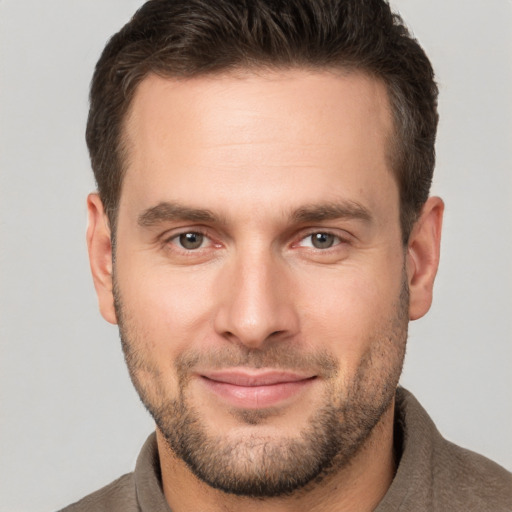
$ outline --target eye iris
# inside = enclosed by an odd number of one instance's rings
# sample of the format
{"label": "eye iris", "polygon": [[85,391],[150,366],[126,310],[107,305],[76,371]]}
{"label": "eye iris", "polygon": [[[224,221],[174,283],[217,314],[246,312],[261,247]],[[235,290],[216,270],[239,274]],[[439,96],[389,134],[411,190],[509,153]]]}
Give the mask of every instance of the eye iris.
{"label": "eye iris", "polygon": [[312,244],[315,248],[322,249],[331,248],[334,243],[334,235],[326,233],[315,233],[312,237]]}
{"label": "eye iris", "polygon": [[179,241],[182,246],[186,249],[192,250],[198,248],[202,245],[203,241],[203,235],[199,233],[184,233],[179,236]]}

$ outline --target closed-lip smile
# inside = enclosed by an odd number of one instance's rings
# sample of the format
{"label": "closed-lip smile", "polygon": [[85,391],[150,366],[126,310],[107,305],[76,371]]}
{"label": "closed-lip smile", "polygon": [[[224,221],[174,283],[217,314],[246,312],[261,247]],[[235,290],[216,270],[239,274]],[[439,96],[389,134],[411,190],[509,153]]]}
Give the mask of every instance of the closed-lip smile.
{"label": "closed-lip smile", "polygon": [[207,371],[200,374],[201,381],[209,390],[222,400],[236,407],[254,409],[276,406],[288,402],[310,385],[317,379],[315,375],[290,371],[272,370],[237,369]]}

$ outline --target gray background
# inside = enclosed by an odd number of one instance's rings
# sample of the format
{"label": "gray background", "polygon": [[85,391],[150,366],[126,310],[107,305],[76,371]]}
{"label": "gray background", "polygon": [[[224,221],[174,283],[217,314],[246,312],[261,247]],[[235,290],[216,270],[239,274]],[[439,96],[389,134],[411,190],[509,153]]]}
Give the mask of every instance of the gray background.
{"label": "gray background", "polygon": [[[87,107],[88,84],[94,65],[107,38],[122,25],[141,2],[133,0],[0,0],[0,479],[0,511],[55,510],[132,469],[139,447],[153,426],[132,389],[123,362],[116,329],[100,318],[88,267],[84,235],[86,223],[85,195],[94,188],[83,138]],[[447,205],[441,264],[434,305],[428,317],[412,324],[403,383],[419,397],[447,438],[491,457],[512,470],[512,170],[512,4],[510,0],[465,1],[461,0],[396,0],[391,3],[398,8],[433,60],[441,88],[438,160],[434,192],[443,196]]]}

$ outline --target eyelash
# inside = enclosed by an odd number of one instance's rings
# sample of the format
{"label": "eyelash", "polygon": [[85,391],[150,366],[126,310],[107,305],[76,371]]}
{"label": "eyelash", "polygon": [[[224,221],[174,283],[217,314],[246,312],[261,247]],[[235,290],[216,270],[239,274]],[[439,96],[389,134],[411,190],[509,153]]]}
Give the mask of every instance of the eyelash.
{"label": "eyelash", "polygon": [[[335,239],[332,245],[324,248],[314,247],[314,243],[311,238],[311,245],[307,246],[310,249],[320,252],[325,252],[334,249],[338,246],[349,242],[348,237],[344,237],[329,230],[312,230],[303,236],[296,242],[292,243],[292,247],[305,247],[301,245],[305,240],[316,235],[322,235],[335,238]],[[163,242],[165,246],[172,244],[185,254],[194,254],[208,247],[200,247],[193,249],[188,249],[182,246],[179,242],[180,237],[184,235],[199,235],[210,241],[209,246],[221,246],[221,244],[216,244],[205,230],[197,229],[180,232],[166,238]]]}
{"label": "eyelash", "polygon": [[315,235],[324,235],[335,238],[335,240],[331,246],[325,248],[311,247],[310,248],[317,251],[324,252],[330,249],[334,249],[338,246],[343,244],[348,243],[348,237],[344,237],[337,233],[335,233],[329,230],[314,230],[301,237],[299,241],[293,245],[297,245],[311,237],[311,245],[314,245],[312,237]]}
{"label": "eyelash", "polygon": [[200,229],[195,229],[193,230],[188,230],[177,233],[169,237],[165,238],[163,242],[166,246],[173,243],[177,246],[179,250],[183,251],[185,253],[193,253],[197,252],[201,249],[205,249],[202,247],[195,249],[187,249],[179,244],[179,240],[181,236],[190,234],[199,235],[209,240],[211,245],[217,245],[212,240],[210,236],[204,231]]}

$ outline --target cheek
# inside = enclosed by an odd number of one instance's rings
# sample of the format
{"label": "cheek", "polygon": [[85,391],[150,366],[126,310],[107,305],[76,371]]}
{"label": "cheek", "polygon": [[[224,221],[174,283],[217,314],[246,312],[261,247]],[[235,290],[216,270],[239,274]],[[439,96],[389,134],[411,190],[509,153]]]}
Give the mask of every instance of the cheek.
{"label": "cheek", "polygon": [[401,272],[389,271],[383,275],[358,268],[345,268],[333,271],[330,276],[323,276],[319,273],[309,273],[300,293],[301,303],[298,307],[303,311],[302,320],[302,328],[305,341],[310,343],[312,349],[315,342],[320,343],[338,359],[340,366],[350,373],[355,371],[358,364],[379,337],[379,333],[387,328],[391,319],[395,317],[401,289]]}
{"label": "cheek", "polygon": [[[206,338],[211,316],[212,298],[211,287],[208,283],[208,276],[200,270],[191,273],[190,269],[172,270],[165,265],[147,266],[133,260],[118,265],[117,280],[123,303],[124,315],[130,328],[139,334],[138,341],[147,345],[156,359],[173,357]],[[130,269],[145,269],[136,273]]]}

